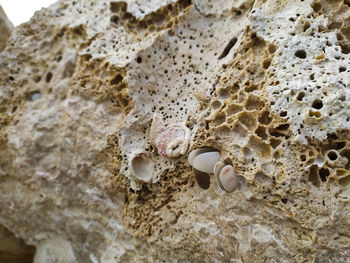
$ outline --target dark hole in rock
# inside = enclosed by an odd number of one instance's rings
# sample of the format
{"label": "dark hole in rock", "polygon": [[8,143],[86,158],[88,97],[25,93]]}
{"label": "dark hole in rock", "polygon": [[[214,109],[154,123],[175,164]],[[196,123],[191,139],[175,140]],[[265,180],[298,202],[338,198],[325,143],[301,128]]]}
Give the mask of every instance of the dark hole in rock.
{"label": "dark hole in rock", "polygon": [[4,227],[5,226],[0,225],[0,235],[1,239],[0,252],[0,262],[3,263],[32,263],[34,260],[36,249],[34,246],[27,245],[22,239],[16,237],[11,231]]}
{"label": "dark hole in rock", "polygon": [[274,149],[278,147],[278,144],[279,146],[281,142],[282,141],[274,138],[271,138],[270,140],[270,144]]}
{"label": "dark hole in rock", "polygon": [[269,115],[270,115],[268,111],[264,111],[259,117],[259,122],[262,124],[269,125],[267,124],[271,123],[272,119]]}
{"label": "dark hole in rock", "polygon": [[266,133],[266,128],[261,126],[259,126],[256,130],[255,132],[261,139],[266,140],[268,137]]}
{"label": "dark hole in rock", "polygon": [[309,116],[312,118],[321,118],[321,116],[322,116],[320,112],[318,111],[309,110]]}
{"label": "dark hole in rock", "polygon": [[315,100],[312,104],[312,107],[319,110],[320,109],[323,107],[323,102],[320,100],[319,99]]}
{"label": "dark hole in rock", "polygon": [[280,137],[284,137],[287,135],[282,131],[280,131],[274,128],[271,128],[268,130],[270,135],[277,138]]}
{"label": "dark hole in rock", "polygon": [[342,43],[339,43],[339,44],[341,48],[342,53],[345,54],[349,54],[350,52],[350,46],[346,44]]}
{"label": "dark hole in rock", "polygon": [[337,153],[333,151],[330,151],[327,155],[329,159],[333,161],[337,159],[338,157]]}
{"label": "dark hole in rock", "polygon": [[283,198],[281,199],[282,203],[286,204],[288,201],[288,199],[287,198]]}
{"label": "dark hole in rock", "polygon": [[53,76],[54,75],[50,72],[48,72],[46,76],[46,79],[45,79],[48,84],[51,80]]}
{"label": "dark hole in rock", "polygon": [[297,100],[300,101],[302,101],[305,95],[305,93],[303,92],[299,92],[297,96]]}
{"label": "dark hole in rock", "polygon": [[344,147],[346,143],[344,142],[337,142],[336,145],[336,149],[338,150],[344,148]]}
{"label": "dark hole in rock", "polygon": [[264,60],[263,60],[262,64],[264,69],[268,69],[271,64],[271,59],[266,59]]}
{"label": "dark hole in rock", "polygon": [[290,126],[289,124],[282,124],[277,127],[276,128],[276,129],[281,131],[286,130],[288,130]]}
{"label": "dark hole in rock", "polygon": [[232,48],[236,43],[237,42],[237,38],[235,37],[233,37],[226,46],[221,54],[218,58],[218,59],[222,59],[222,58],[226,57]]}
{"label": "dark hole in rock", "polygon": [[339,67],[339,72],[343,72],[347,70],[346,69],[345,67]]}
{"label": "dark hole in rock", "polygon": [[303,50],[299,50],[295,52],[295,56],[301,59],[305,59],[307,56],[306,52]]}
{"label": "dark hole in rock", "polygon": [[313,2],[311,6],[313,9],[315,13],[317,13],[321,10],[322,6],[320,2]]}
{"label": "dark hole in rock", "polygon": [[321,168],[319,171],[319,175],[321,179],[322,182],[326,182],[327,178],[330,174],[329,170],[326,168]]}
{"label": "dark hole in rock", "polygon": [[116,85],[120,83],[123,79],[123,76],[120,74],[116,75],[111,81],[111,85]]}
{"label": "dark hole in rock", "polygon": [[348,5],[346,6],[350,7],[350,0],[344,0],[344,5]]}
{"label": "dark hole in rock", "polygon": [[309,176],[308,181],[312,183],[313,185],[317,187],[319,186],[318,169],[317,165],[312,165],[310,168],[309,172]]}
{"label": "dark hole in rock", "polygon": [[113,15],[110,19],[111,22],[115,24],[118,24],[119,20],[119,17],[117,15]]}
{"label": "dark hole in rock", "polygon": [[280,114],[281,117],[286,117],[288,114],[288,112],[286,111],[282,111]]}
{"label": "dark hole in rock", "polygon": [[198,184],[202,189],[207,190],[209,188],[210,184],[210,175],[208,174],[195,169],[194,170],[195,178]]}
{"label": "dark hole in rock", "polygon": [[127,8],[127,3],[119,1],[117,2],[111,2],[110,4],[110,8],[111,12],[117,13],[118,12],[126,12]]}

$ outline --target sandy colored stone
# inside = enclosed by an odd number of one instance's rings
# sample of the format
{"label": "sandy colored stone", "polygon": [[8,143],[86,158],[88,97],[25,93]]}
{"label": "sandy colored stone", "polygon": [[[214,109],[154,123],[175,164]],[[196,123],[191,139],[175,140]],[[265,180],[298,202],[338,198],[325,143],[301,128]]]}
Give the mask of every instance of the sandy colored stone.
{"label": "sandy colored stone", "polygon": [[[349,65],[350,41],[349,32],[350,4],[346,1],[271,1],[246,0],[228,1],[96,1],[60,1],[46,9],[41,10],[27,23],[16,28],[0,58],[0,223],[38,249],[33,262],[346,262],[350,261],[350,148]],[[208,190],[199,187],[187,159],[189,152],[204,145],[220,151],[222,161],[233,166],[239,176],[239,186],[233,193],[217,193],[213,176]],[[153,172],[145,183],[133,174],[143,167],[145,155],[154,162],[143,169]],[[169,145],[177,146],[176,142],[188,151],[177,158],[169,158],[164,149]],[[191,132],[188,146],[182,132],[177,138],[174,127],[185,127]]]}
{"label": "sandy colored stone", "polygon": [[2,7],[0,6],[0,52],[4,49],[7,41],[13,29],[14,28],[12,23],[11,23]]}

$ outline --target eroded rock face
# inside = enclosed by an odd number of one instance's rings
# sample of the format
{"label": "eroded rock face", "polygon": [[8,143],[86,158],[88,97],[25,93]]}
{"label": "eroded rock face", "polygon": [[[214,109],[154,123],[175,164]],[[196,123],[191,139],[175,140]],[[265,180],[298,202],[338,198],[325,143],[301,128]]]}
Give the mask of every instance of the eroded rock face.
{"label": "eroded rock face", "polygon": [[7,41],[13,29],[13,26],[0,4],[0,52],[4,49]]}
{"label": "eroded rock face", "polygon": [[[350,262],[350,217],[349,212],[350,182],[349,53],[350,49],[348,21],[350,14],[349,1],[254,1],[250,0],[230,1],[91,1],[83,1],[61,1],[37,13],[29,22],[16,28],[6,48],[0,55],[0,113],[0,223],[37,248],[35,262],[212,262]],[[239,175],[240,185],[233,193],[217,194],[213,178],[207,191],[197,185],[187,158],[189,151],[204,146],[220,150],[222,161],[233,166]],[[170,150],[187,149],[185,154],[171,158],[165,152],[170,144]],[[142,171],[153,172],[143,176]]]}

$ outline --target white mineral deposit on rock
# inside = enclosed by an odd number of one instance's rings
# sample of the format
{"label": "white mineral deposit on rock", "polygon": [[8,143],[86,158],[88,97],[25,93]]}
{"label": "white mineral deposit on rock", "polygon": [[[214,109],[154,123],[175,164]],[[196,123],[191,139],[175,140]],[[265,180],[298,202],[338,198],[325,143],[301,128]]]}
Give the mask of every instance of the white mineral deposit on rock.
{"label": "white mineral deposit on rock", "polygon": [[132,262],[350,262],[350,33],[350,3],[344,0],[292,0],[288,1],[258,0],[128,0],[124,1],[102,0],[59,0],[54,5],[36,12],[32,20],[13,29],[0,56],[0,227],[10,231],[6,238],[0,233],[4,244],[18,244],[13,247],[0,244],[0,261],[24,262],[19,256],[28,253],[28,263],[81,262],[87,263]]}

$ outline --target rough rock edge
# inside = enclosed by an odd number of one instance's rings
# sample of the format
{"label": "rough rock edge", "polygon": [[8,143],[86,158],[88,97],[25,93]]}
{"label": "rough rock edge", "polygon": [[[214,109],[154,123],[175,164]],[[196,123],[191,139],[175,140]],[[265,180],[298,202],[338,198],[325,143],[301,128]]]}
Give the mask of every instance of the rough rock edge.
{"label": "rough rock edge", "polygon": [[6,14],[1,5],[0,6],[0,52],[5,48],[6,44],[7,41],[10,36],[11,33],[14,28],[13,24],[11,22],[8,18]]}

